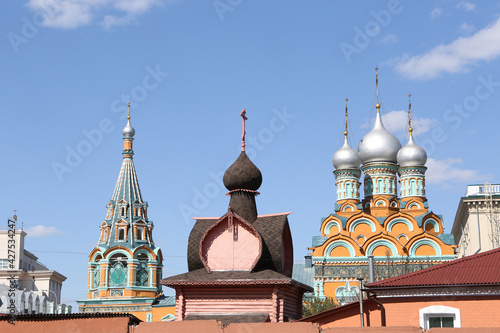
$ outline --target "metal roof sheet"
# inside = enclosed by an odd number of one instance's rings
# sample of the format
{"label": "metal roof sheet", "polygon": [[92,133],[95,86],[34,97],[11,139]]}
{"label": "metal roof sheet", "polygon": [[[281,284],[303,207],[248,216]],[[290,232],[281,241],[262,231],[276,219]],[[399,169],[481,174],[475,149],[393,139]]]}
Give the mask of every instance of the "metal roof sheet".
{"label": "metal roof sheet", "polygon": [[380,288],[403,287],[428,286],[468,285],[491,285],[500,284],[500,248],[477,254],[465,257],[446,263],[423,269],[418,271],[387,279],[367,284],[366,287],[374,289]]}

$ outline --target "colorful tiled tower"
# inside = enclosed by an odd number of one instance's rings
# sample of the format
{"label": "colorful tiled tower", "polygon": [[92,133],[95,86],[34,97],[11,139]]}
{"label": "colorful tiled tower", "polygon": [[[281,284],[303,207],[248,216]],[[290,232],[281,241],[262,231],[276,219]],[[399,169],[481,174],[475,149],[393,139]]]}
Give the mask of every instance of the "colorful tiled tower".
{"label": "colorful tiled tower", "polygon": [[[316,295],[320,297],[333,297],[341,304],[358,299],[359,285],[358,278],[369,279],[369,257],[373,255],[375,279],[380,279],[405,273],[455,259],[455,244],[451,234],[444,234],[442,217],[430,211],[425,194],[425,176],[427,156],[424,149],[416,145],[413,139],[413,129],[411,125],[411,102],[409,109],[409,142],[403,149],[398,139],[385,129],[380,112],[380,105],[378,97],[378,74],[376,81],[377,90],[376,117],[374,127],[360,141],[357,152],[350,148],[347,142],[347,129],[343,147],[334,154],[333,161],[337,190],[337,202],[334,213],[323,219],[320,228],[321,236],[313,236],[312,257],[315,267],[314,287]],[[364,198],[360,203],[359,191],[355,182],[360,178],[359,163],[364,174]],[[401,196],[397,192],[398,174],[401,182]]]}
{"label": "colorful tiled tower", "polygon": [[153,312],[152,306],[156,298],[163,291],[160,282],[162,274],[163,261],[161,249],[155,246],[153,238],[154,222],[148,219],[148,204],[142,197],[133,160],[133,143],[135,131],[130,122],[130,102],[128,120],[122,132],[124,141],[123,160],[117,182],[111,199],[107,205],[107,214],[100,226],[100,233],[98,244],[91,252],[89,256],[87,300],[79,301],[79,312],[126,312],[133,313],[141,319],[150,321]]}

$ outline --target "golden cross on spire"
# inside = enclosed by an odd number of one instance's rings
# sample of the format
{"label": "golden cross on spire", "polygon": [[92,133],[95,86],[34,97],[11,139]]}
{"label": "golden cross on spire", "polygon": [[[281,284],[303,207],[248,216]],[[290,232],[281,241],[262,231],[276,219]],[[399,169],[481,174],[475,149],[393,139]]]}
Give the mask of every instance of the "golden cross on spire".
{"label": "golden cross on spire", "polygon": [[378,80],[378,67],[379,66],[375,67],[376,73],[376,91],[377,99],[377,103],[379,103],[379,95]]}
{"label": "golden cross on spire", "polygon": [[128,103],[128,114],[127,119],[130,120],[130,100]]}
{"label": "golden cross on spire", "polygon": [[409,133],[411,137],[413,130],[411,123],[412,119],[411,118],[411,94],[408,95],[409,99],[409,106],[408,117]]}
{"label": "golden cross on spire", "polygon": [[346,101],[345,112],[345,130],[344,134],[346,138],[348,134],[348,108],[347,101],[348,103],[348,98],[346,98],[345,101]]}
{"label": "golden cross on spire", "polygon": [[248,118],[246,116],[246,111],[247,110],[243,109],[240,114],[240,115],[242,118],[242,135],[241,137],[242,141],[241,146],[241,150],[242,152],[245,151],[245,133],[246,135],[245,126],[245,122]]}

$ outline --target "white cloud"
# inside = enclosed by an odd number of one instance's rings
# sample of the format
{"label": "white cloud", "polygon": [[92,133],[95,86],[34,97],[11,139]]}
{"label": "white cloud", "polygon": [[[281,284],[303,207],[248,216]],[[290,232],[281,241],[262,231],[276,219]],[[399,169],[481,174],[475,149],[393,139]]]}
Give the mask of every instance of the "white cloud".
{"label": "white cloud", "polygon": [[28,235],[30,237],[45,237],[50,236],[54,234],[60,234],[61,232],[54,227],[49,227],[41,225],[37,225],[37,226],[27,228],[25,231]]}
{"label": "white cloud", "polygon": [[471,11],[475,10],[476,6],[476,4],[468,1],[461,1],[457,6],[457,8],[462,9],[464,9],[466,11]]}
{"label": "white cloud", "polygon": [[421,55],[411,57],[407,55],[395,61],[395,70],[408,78],[425,80],[436,77],[443,73],[451,73],[466,72],[470,66],[482,60],[491,60],[500,56],[500,17],[497,21],[469,37],[461,37],[446,46],[442,44]]}
{"label": "white cloud", "polygon": [[[382,114],[382,120],[386,128],[396,135],[404,133],[407,131],[408,119],[408,115],[407,111],[400,110],[402,111],[392,111],[386,114]],[[421,134],[427,132],[433,124],[437,123],[437,119],[427,118],[421,118],[412,116],[412,126],[417,134]],[[362,125],[362,128],[372,128],[374,120],[372,120],[371,123],[367,121],[366,123]]]}
{"label": "white cloud", "polygon": [[449,158],[442,160],[437,160],[433,158],[428,158],[426,165],[428,169],[426,173],[426,182],[429,184],[437,184],[446,186],[456,184],[457,182],[470,184],[471,183],[483,183],[491,178],[491,176],[480,174],[479,170],[463,169],[456,165],[464,162],[458,158]]}
{"label": "white cloud", "polygon": [[393,34],[390,34],[386,36],[381,40],[381,43],[386,44],[392,43],[396,43],[398,40],[397,36]]}
{"label": "white cloud", "polygon": [[443,10],[439,8],[435,8],[430,12],[431,20],[434,20],[440,17],[441,17]]}
{"label": "white cloud", "polygon": [[161,0],[28,0],[28,7],[44,16],[43,25],[49,27],[70,29],[96,22],[103,25],[107,28],[116,25],[121,25],[126,24],[132,21],[138,16],[144,13],[154,6],[162,4]]}
{"label": "white cloud", "polygon": [[473,32],[475,30],[475,26],[470,24],[468,24],[464,22],[459,28],[459,31],[465,33],[465,34],[469,34]]}

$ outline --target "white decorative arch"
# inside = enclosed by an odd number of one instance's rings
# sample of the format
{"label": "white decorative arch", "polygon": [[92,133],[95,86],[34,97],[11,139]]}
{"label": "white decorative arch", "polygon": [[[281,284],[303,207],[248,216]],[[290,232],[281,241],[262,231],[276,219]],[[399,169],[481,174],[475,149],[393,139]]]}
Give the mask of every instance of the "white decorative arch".
{"label": "white decorative arch", "polygon": [[354,232],[355,227],[360,224],[366,224],[370,226],[372,232],[375,232],[376,230],[375,224],[370,220],[362,218],[363,219],[359,219],[352,222],[349,228],[350,233],[351,232]]}
{"label": "white decorative arch", "polygon": [[411,203],[408,207],[408,209],[413,209],[411,208],[416,207],[418,209],[422,208],[421,207],[420,204],[419,204],[415,202]]}
{"label": "white decorative arch", "polygon": [[375,206],[386,206],[386,202],[383,200],[378,200],[375,204]]}
{"label": "white decorative arch", "polygon": [[325,234],[326,235],[330,234],[330,231],[331,227],[336,226],[338,227],[339,233],[342,229],[339,222],[337,221],[331,221],[327,223],[324,230]]}
{"label": "white decorative arch", "polygon": [[414,230],[413,225],[410,221],[404,218],[396,218],[388,223],[386,228],[388,232],[391,232],[394,225],[398,223],[403,223],[408,226],[409,231],[413,231]]}
{"label": "white decorative arch", "polygon": [[392,252],[392,256],[394,256],[398,255],[398,253],[397,248],[395,244],[387,240],[383,239],[378,239],[368,245],[366,252],[367,256],[369,255],[373,255],[373,251],[379,246],[385,246],[389,248]]}
{"label": "white decorative arch", "polygon": [[352,245],[349,243],[345,241],[341,240],[338,240],[331,243],[326,247],[325,252],[325,257],[331,257],[330,254],[334,248],[341,246],[346,248],[349,252],[350,253],[350,257],[355,257],[355,251]]}
{"label": "white decorative arch", "polygon": [[139,254],[146,254],[148,256],[148,260],[153,260],[153,259],[150,252],[143,248],[139,250],[134,253],[134,258],[137,259]]}
{"label": "white decorative arch", "polygon": [[130,253],[121,249],[116,249],[107,254],[106,259],[108,259],[112,257],[113,255],[118,254],[122,254],[126,256],[128,260],[129,259],[132,259]]}
{"label": "white decorative arch", "polygon": [[406,234],[401,234],[397,236],[398,241],[399,241],[401,237],[405,237],[405,238],[407,242],[409,238],[408,237]]}
{"label": "white decorative arch", "polygon": [[96,257],[99,255],[101,256],[101,260],[103,257],[104,259],[103,254],[101,251],[99,251],[95,253],[92,257],[91,261],[94,262],[95,262]]}
{"label": "white decorative arch", "polygon": [[436,232],[440,232],[439,224],[433,218],[429,218],[424,222],[423,229],[426,230],[425,228],[427,224],[431,223],[434,227],[434,231]]}
{"label": "white decorative arch", "polygon": [[411,256],[415,256],[417,254],[415,254],[418,248],[423,245],[428,245],[432,247],[433,247],[437,256],[441,256],[442,254],[441,249],[438,244],[433,241],[434,240],[426,239],[421,239],[412,244],[409,251]]}
{"label": "white decorative arch", "polygon": [[420,327],[425,330],[429,329],[429,318],[436,317],[453,317],[453,328],[461,328],[461,320],[460,309],[441,305],[434,305],[430,306],[420,309],[419,311]]}
{"label": "white decorative arch", "polygon": [[343,211],[354,211],[354,207],[351,205],[345,205],[342,210]]}

